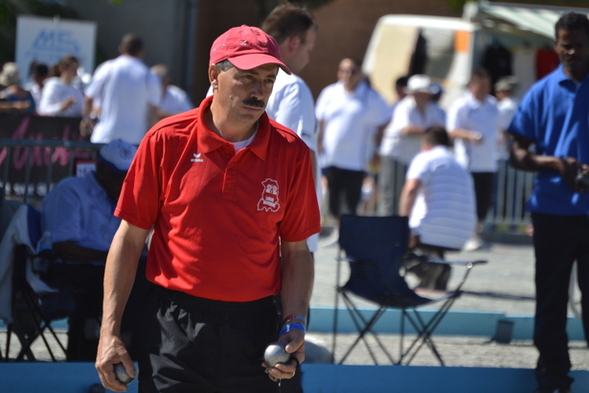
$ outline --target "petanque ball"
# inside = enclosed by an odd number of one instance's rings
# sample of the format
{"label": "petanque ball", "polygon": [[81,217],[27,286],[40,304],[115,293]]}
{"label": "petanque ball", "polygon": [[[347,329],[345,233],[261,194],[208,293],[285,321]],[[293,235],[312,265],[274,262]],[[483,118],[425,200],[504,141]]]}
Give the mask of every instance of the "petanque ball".
{"label": "petanque ball", "polygon": [[266,349],[264,355],[264,359],[266,363],[269,367],[275,367],[276,364],[281,363],[285,363],[289,361],[291,357],[291,355],[285,351],[285,344],[278,342],[274,342],[269,345]]}
{"label": "petanque ball", "polygon": [[122,363],[118,363],[114,365],[114,370],[117,380],[126,385],[127,385],[133,381],[133,378],[129,376],[126,372],[123,364]]}

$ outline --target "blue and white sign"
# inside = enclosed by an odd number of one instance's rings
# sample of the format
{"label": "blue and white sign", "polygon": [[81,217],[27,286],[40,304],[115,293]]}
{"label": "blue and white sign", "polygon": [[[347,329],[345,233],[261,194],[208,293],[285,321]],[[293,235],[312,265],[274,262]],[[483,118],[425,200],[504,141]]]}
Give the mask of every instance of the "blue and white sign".
{"label": "blue and white sign", "polygon": [[57,18],[51,18],[27,16],[19,16],[17,20],[16,53],[16,61],[21,77],[26,82],[30,65],[33,61],[46,64],[50,67],[56,63],[65,55],[72,55],[78,58],[85,73],[92,73],[94,69],[94,59],[97,22],[69,20]]}

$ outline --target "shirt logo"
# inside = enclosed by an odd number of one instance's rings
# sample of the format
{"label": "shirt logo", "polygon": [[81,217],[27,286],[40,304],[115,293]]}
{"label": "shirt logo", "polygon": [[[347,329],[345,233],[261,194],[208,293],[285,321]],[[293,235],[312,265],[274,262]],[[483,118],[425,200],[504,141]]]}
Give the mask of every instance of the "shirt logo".
{"label": "shirt logo", "polygon": [[263,187],[261,199],[259,201],[257,205],[257,211],[267,211],[276,212],[280,209],[279,198],[279,188],[277,180],[267,179],[261,183]]}
{"label": "shirt logo", "polygon": [[201,158],[200,158],[202,153],[197,153],[199,154],[193,153],[193,158],[189,161],[194,162],[202,162],[205,160]]}

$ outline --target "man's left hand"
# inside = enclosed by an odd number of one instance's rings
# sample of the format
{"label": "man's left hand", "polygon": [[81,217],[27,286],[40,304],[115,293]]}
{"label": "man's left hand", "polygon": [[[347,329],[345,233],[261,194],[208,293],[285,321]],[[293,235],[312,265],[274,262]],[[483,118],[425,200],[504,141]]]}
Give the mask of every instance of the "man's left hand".
{"label": "man's left hand", "polygon": [[[296,374],[298,366],[305,360],[305,348],[304,331],[297,329],[293,329],[288,332],[279,338],[278,341],[284,343],[286,352],[291,354],[291,360],[287,363],[279,363],[274,367],[267,370],[268,374],[276,379],[292,379]],[[261,365],[266,368],[269,366],[265,363]]]}

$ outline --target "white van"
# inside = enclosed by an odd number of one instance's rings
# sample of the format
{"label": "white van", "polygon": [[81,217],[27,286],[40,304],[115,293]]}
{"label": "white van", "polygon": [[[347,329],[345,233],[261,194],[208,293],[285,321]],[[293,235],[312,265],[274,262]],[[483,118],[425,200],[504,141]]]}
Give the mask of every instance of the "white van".
{"label": "white van", "polygon": [[394,83],[398,77],[421,73],[426,74],[437,80],[445,90],[440,104],[447,109],[453,100],[464,92],[473,69],[483,65],[489,70],[494,81],[507,70],[519,79],[519,88],[516,94],[521,97],[534,82],[558,65],[558,59],[553,49],[554,35],[554,24],[563,12],[572,11],[588,13],[588,9],[493,3],[485,2],[466,4],[463,18],[438,17],[415,15],[387,15],[380,18],[375,27],[364,59],[363,70],[369,77],[373,87],[391,103],[397,100],[394,90]]}

